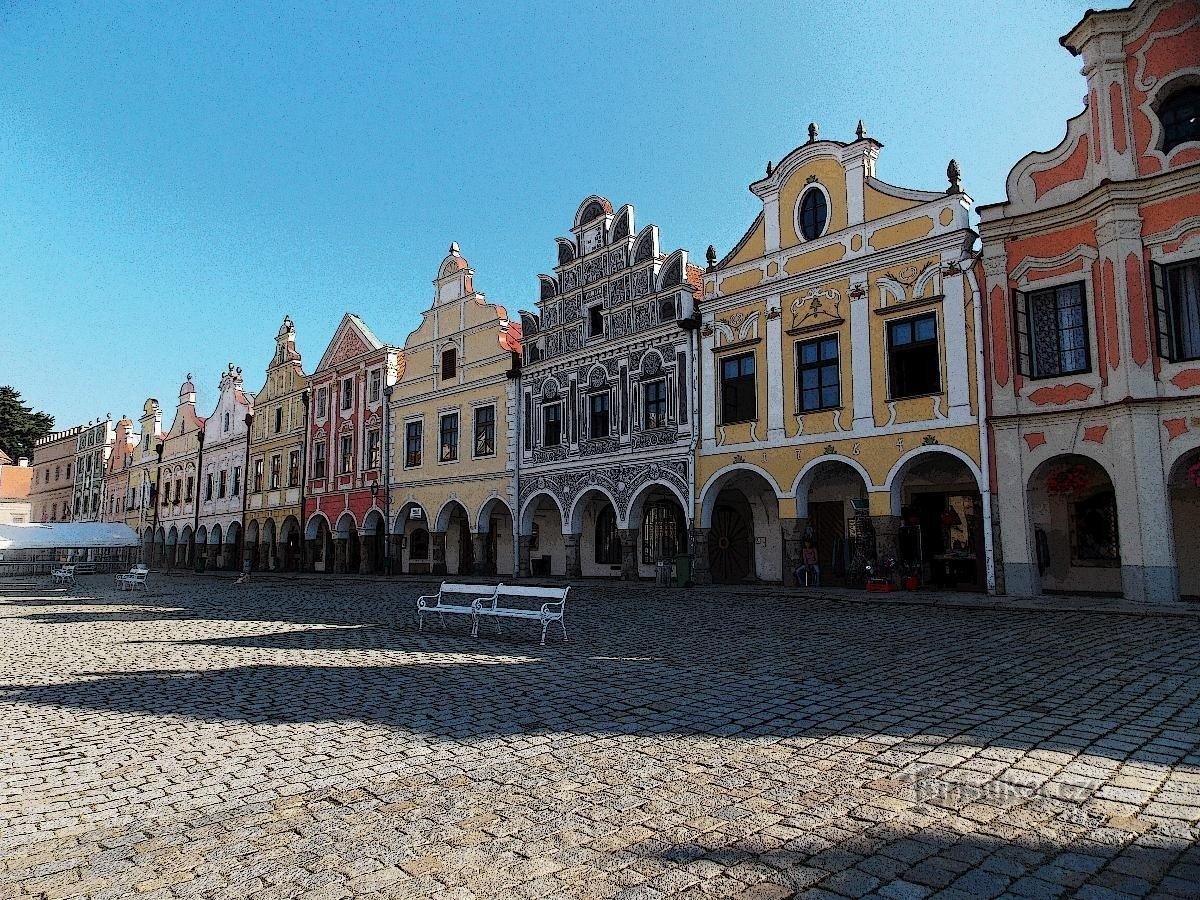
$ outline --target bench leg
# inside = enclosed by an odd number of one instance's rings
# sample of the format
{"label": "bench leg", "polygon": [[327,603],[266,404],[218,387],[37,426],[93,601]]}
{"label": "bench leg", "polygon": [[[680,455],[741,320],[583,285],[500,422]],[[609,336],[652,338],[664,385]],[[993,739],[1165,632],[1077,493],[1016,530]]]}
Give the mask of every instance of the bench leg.
{"label": "bench leg", "polygon": [[424,616],[422,610],[418,610],[418,629],[419,633],[423,630],[423,626]]}
{"label": "bench leg", "polygon": [[548,620],[542,622],[541,646],[545,646],[545,638],[547,629],[550,623]]}
{"label": "bench leg", "polygon": [[562,631],[563,642],[567,642],[567,631],[565,627],[565,619],[560,617],[559,621],[560,627]]}
{"label": "bench leg", "polygon": [[472,624],[471,635],[474,639],[478,637],[478,631],[479,617],[476,615],[472,615]]}

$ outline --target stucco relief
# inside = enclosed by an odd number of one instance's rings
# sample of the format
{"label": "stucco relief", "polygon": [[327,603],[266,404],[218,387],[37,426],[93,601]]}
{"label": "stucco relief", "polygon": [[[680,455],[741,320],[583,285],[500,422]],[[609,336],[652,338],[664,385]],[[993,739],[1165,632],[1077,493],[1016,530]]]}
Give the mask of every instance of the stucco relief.
{"label": "stucco relief", "polygon": [[635,463],[534,475],[521,480],[521,507],[537,493],[548,493],[555,497],[562,509],[569,510],[581,494],[592,488],[602,488],[612,496],[616,503],[616,512],[619,520],[626,521],[633,497],[648,484],[655,482],[671,484],[687,496],[689,460],[685,459],[673,459],[646,463]]}

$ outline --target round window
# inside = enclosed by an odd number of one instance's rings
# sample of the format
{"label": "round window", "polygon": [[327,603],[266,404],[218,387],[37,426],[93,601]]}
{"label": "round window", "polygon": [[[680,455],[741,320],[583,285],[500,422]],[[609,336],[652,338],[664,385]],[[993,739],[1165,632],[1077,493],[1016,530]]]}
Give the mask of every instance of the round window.
{"label": "round window", "polygon": [[820,237],[825,230],[828,223],[828,203],[824,192],[815,186],[805,192],[801,200],[799,211],[799,221],[800,231],[803,238],[810,241]]}

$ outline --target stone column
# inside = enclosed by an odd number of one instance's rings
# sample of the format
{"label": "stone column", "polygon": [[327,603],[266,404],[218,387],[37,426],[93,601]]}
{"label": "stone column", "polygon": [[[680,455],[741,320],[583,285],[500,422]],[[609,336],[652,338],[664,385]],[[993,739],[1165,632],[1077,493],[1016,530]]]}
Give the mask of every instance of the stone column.
{"label": "stone column", "polygon": [[488,564],[486,557],[487,545],[489,532],[482,532],[478,533],[472,532],[470,537],[473,556],[471,571],[471,575],[482,575],[487,574]]}
{"label": "stone column", "polygon": [[432,558],[432,574],[439,575],[445,575],[447,572],[446,559],[446,532],[430,531]]}
{"label": "stone column", "polygon": [[689,545],[692,558],[692,570],[691,577],[694,584],[711,584],[711,574],[709,569],[708,550],[708,529],[695,527],[689,530]]}
{"label": "stone column", "polygon": [[566,578],[582,578],[579,544],[580,536],[576,534],[563,534],[566,563]]}
{"label": "stone column", "polygon": [[374,543],[373,540],[369,541],[359,539],[359,559],[358,574],[369,574],[373,569]]}
{"label": "stone column", "polygon": [[639,580],[638,550],[639,528],[619,529],[619,535],[621,543],[621,579],[631,581]]}
{"label": "stone column", "polygon": [[398,574],[402,573],[403,547],[403,535],[391,534],[388,539],[391,543],[390,549],[391,559],[391,573]]}
{"label": "stone column", "polygon": [[531,547],[532,537],[528,535],[519,535],[518,540],[518,550],[519,554],[518,565],[518,577],[525,578],[530,577],[530,569]]}
{"label": "stone column", "polygon": [[806,518],[781,518],[780,523],[782,538],[783,562],[783,582],[785,586],[792,587],[797,586],[795,575],[795,570],[801,563],[802,538],[807,522]]}

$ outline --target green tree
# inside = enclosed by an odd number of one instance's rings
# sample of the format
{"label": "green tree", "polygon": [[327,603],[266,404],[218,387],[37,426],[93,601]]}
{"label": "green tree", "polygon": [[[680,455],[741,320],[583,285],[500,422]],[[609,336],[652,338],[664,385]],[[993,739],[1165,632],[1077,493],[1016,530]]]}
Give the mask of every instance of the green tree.
{"label": "green tree", "polygon": [[32,457],[33,443],[53,430],[54,418],[45,412],[36,412],[22,401],[20,392],[11,386],[3,385],[0,389],[0,448],[14,460],[23,457]]}

